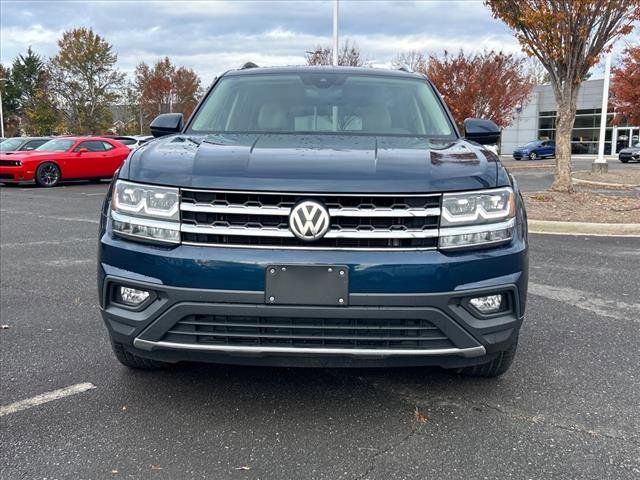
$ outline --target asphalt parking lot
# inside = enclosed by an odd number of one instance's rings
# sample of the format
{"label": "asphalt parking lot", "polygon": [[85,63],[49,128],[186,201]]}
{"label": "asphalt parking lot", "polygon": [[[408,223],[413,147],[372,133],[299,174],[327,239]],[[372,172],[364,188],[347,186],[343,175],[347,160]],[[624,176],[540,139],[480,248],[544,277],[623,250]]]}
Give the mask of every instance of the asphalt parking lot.
{"label": "asphalt parking lot", "polygon": [[1,479],[108,479],[131,478],[172,479],[290,479],[561,478],[626,479],[640,476],[640,239],[531,235],[531,282],[527,317],[520,339],[519,353],[511,370],[498,380],[462,379],[436,369],[351,370],[257,368],[183,364],[162,372],[133,372],[120,365],[112,355],[97,305],[95,262],[99,208],[107,186],[81,183],[47,190],[30,187],[0,188],[0,324],[0,343],[2,355],[0,406],[7,406],[64,387],[79,386],[73,394],[18,411],[0,410]]}
{"label": "asphalt parking lot", "polygon": [[[547,189],[552,185],[554,178],[554,159],[548,159],[533,161],[526,160],[516,161],[503,156],[501,161],[508,169],[512,169],[518,181],[519,186],[521,190],[526,192],[539,191]],[[624,164],[616,159],[611,159],[607,161],[609,171],[617,171],[621,170],[632,171],[640,171],[640,162]],[[592,158],[578,157],[573,157],[572,162],[572,168],[574,172],[578,171],[591,170]],[[539,168],[546,164],[549,168]]]}

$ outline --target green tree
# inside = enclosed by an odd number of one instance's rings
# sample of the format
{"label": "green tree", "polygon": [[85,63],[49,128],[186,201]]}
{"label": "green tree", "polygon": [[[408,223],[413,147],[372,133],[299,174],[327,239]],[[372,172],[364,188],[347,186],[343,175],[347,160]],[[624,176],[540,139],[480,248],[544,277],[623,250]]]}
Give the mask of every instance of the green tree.
{"label": "green tree", "polygon": [[19,123],[23,131],[29,134],[51,134],[58,122],[59,115],[51,98],[50,89],[50,84],[46,66],[41,57],[29,47],[25,55],[20,55],[14,60],[11,70],[11,87],[14,91],[15,112],[19,119]]}
{"label": "green tree", "polygon": [[112,45],[88,28],[77,28],[63,33],[62,38],[58,41],[59,53],[51,59],[49,68],[53,91],[62,111],[67,130],[77,134],[99,133],[111,127],[112,117],[109,106],[116,102],[119,96],[118,92],[123,84],[125,75],[116,69],[117,55],[113,52]]}
{"label": "green tree", "polygon": [[45,88],[37,88],[30,99],[29,108],[24,111],[24,117],[25,129],[28,134],[39,136],[50,135],[58,131],[60,124],[60,116],[58,111],[55,107],[50,96]]}
{"label": "green tree", "polygon": [[11,79],[11,70],[0,64],[0,95],[2,98],[4,133],[6,137],[13,136],[18,133],[19,127],[18,106],[18,92]]}

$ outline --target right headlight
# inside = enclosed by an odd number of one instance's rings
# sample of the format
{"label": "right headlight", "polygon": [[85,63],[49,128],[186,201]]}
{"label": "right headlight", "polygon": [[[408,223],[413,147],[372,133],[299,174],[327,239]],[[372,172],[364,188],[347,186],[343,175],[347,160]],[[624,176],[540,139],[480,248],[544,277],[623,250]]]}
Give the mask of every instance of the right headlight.
{"label": "right headlight", "polygon": [[449,249],[498,244],[511,240],[515,223],[515,195],[510,187],[476,191],[471,192],[447,193],[443,195],[442,210],[440,222],[439,249]]}
{"label": "right headlight", "polygon": [[129,238],[167,244],[176,244],[180,242],[179,190],[175,188],[139,184],[121,180],[117,180],[114,187],[111,208],[112,226],[114,234]]}

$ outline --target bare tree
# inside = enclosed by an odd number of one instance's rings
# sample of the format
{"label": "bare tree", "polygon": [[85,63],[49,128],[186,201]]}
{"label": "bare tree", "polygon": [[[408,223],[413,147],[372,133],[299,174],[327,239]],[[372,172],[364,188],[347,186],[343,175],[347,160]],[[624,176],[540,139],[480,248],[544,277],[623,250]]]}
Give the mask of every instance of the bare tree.
{"label": "bare tree", "polygon": [[412,51],[398,53],[392,61],[392,67],[397,68],[406,67],[413,71],[422,73],[426,72],[427,64],[427,59],[425,55],[420,52],[415,50],[410,50]]}
{"label": "bare tree", "polygon": [[[338,53],[338,65],[343,66],[354,66],[358,67],[363,66],[365,62],[358,45],[354,42],[347,40],[342,46]],[[329,47],[319,45],[314,50],[306,52],[307,65],[331,65],[333,50]]]}

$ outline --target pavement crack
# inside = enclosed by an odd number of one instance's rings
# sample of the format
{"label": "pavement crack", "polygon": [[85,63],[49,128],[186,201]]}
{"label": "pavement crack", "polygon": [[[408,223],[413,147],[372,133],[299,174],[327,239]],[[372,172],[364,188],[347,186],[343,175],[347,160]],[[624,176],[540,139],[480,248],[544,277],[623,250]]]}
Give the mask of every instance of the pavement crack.
{"label": "pavement crack", "polygon": [[364,473],[353,478],[355,480],[361,480],[367,478],[370,473],[374,470],[376,461],[379,458],[391,452],[400,447],[411,439],[422,430],[422,425],[414,426],[410,431],[397,441],[389,444],[382,449],[380,449],[370,457],[368,464],[369,464]]}

